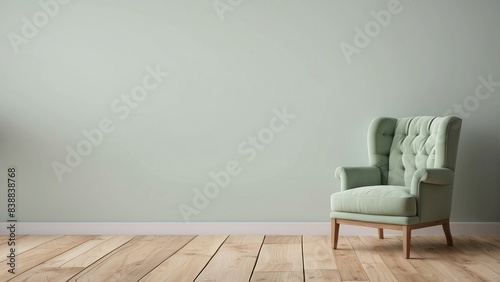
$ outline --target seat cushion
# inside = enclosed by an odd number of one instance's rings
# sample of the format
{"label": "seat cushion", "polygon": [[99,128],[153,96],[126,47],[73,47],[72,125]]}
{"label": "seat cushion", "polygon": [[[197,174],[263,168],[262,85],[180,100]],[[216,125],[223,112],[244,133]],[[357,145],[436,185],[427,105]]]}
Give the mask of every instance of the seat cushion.
{"label": "seat cushion", "polygon": [[402,186],[386,185],[378,185],[376,186],[370,186],[355,188],[332,194],[331,201],[332,211],[337,212],[343,212],[378,215],[399,216],[417,216],[417,210],[416,199],[410,192],[410,188]]}

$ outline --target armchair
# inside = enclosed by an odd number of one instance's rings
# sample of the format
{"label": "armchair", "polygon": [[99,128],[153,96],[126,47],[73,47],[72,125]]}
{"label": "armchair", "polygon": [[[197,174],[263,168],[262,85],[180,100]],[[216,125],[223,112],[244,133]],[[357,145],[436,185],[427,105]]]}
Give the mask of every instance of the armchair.
{"label": "armchair", "polygon": [[456,116],[438,117],[423,116],[396,119],[383,117],[372,121],[369,128],[368,139],[369,167],[338,167],[334,175],[341,180],[341,191],[331,195],[331,226],[333,250],[337,248],[340,224],[357,225],[378,228],[378,237],[383,240],[383,229],[403,230],[403,254],[406,259],[410,257],[411,230],[438,225],[442,225],[446,238],[447,245],[452,246],[453,242],[449,223],[456,157],[462,120]]}

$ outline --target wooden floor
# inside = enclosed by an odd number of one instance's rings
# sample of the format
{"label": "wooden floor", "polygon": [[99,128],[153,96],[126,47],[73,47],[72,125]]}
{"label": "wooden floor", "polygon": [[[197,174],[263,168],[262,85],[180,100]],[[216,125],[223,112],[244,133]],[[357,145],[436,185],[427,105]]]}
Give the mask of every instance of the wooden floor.
{"label": "wooden floor", "polygon": [[328,236],[17,236],[16,275],[9,273],[6,258],[10,248],[7,244],[7,236],[0,236],[0,281],[232,281],[382,281],[500,281],[500,236],[454,236],[455,247],[446,246],[444,236],[412,236],[411,259],[407,260],[402,258],[402,238],[394,236],[381,240],[374,236],[339,237],[339,250],[332,251]]}

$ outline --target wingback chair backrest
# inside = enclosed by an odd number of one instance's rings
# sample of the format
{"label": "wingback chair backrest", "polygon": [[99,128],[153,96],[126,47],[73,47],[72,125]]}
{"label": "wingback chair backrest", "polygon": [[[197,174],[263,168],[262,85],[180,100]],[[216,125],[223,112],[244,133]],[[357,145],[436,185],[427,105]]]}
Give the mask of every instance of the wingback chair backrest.
{"label": "wingback chair backrest", "polygon": [[370,165],[379,167],[382,173],[382,184],[406,186],[409,187],[413,176],[416,170],[424,168],[448,168],[455,171],[455,167],[459,136],[461,127],[461,118],[449,116],[445,117],[439,117],[423,116],[421,117],[412,117],[396,119],[394,118],[377,118],[371,122],[368,134],[368,143],[369,161]]}

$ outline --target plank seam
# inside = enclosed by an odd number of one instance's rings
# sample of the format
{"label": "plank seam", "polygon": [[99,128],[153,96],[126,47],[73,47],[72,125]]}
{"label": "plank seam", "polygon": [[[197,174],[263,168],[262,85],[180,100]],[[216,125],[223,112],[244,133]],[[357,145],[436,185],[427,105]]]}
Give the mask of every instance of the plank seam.
{"label": "plank seam", "polygon": [[251,274],[249,278],[249,282],[250,282],[252,278],[255,271],[256,266],[261,252],[263,246],[266,238],[266,235],[264,235],[256,257],[253,268],[252,269]]}
{"label": "plank seam", "polygon": [[226,236],[226,237],[222,243],[219,246],[216,251],[212,254],[210,258],[205,265],[199,272],[193,280],[193,281],[197,281],[196,280],[206,268],[218,252],[220,249],[222,247],[229,237],[230,236]]}

